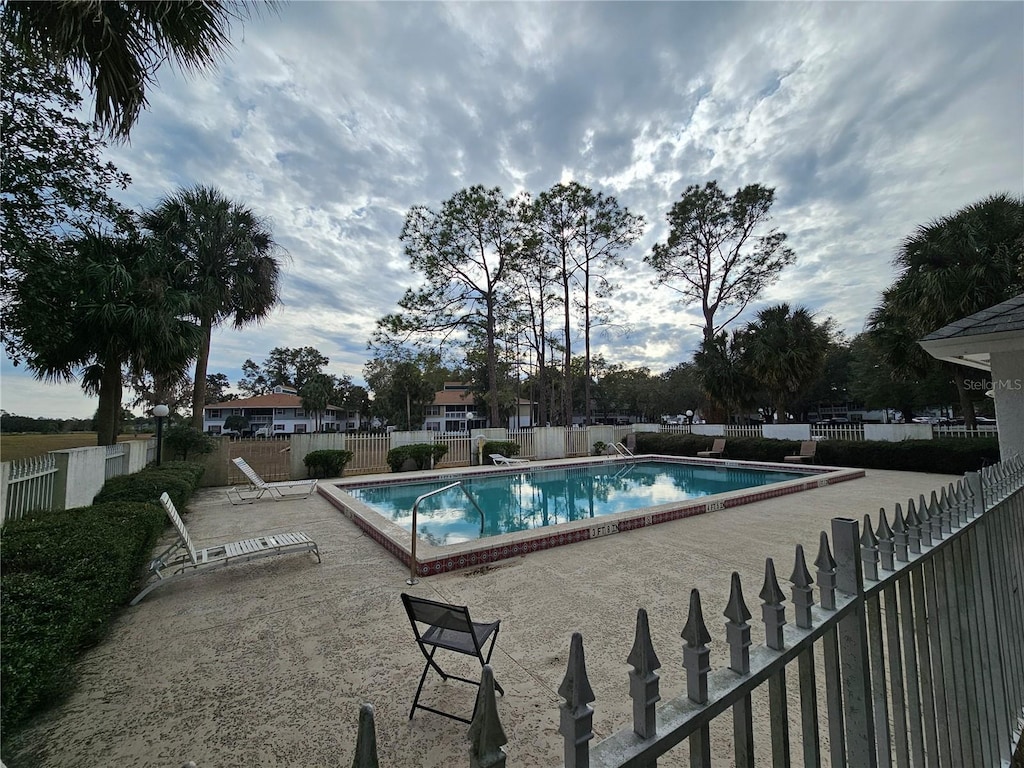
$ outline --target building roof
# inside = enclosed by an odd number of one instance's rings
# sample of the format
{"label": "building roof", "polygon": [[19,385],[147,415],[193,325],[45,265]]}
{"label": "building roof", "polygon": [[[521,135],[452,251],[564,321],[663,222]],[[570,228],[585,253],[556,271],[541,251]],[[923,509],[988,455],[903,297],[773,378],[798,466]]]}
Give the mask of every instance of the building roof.
{"label": "building roof", "polygon": [[[204,406],[204,411],[212,409],[239,408],[302,408],[302,398],[298,395],[283,393],[273,393],[253,397],[226,401],[219,403]],[[336,405],[327,405],[329,409],[342,410]]]}
{"label": "building roof", "polygon": [[435,393],[433,405],[475,405],[475,400],[474,393],[468,390],[443,390]]}
{"label": "building roof", "polygon": [[990,370],[990,352],[1024,348],[1024,293],[1013,298],[953,322],[927,335],[919,343],[929,354],[938,359],[958,363],[985,370]]}

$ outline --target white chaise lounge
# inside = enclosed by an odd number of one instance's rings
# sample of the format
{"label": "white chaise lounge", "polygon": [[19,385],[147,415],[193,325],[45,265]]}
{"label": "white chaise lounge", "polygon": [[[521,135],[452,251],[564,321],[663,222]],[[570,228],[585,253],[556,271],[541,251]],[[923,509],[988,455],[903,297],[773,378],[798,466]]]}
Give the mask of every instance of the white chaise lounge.
{"label": "white chaise lounge", "polygon": [[244,473],[250,484],[247,488],[230,488],[227,492],[228,499],[233,504],[252,503],[267,494],[276,501],[282,500],[285,496],[292,497],[308,497],[316,490],[318,479],[310,479],[269,482],[263,480],[257,472],[242,458],[238,457],[231,460]]}
{"label": "white chaise lounge", "polygon": [[208,572],[224,566],[270,556],[306,552],[311,552],[321,561],[317,544],[304,533],[299,532],[269,535],[196,550],[193,545],[189,534],[167,493],[162,493],[160,501],[176,529],[177,541],[154,559],[149,566],[151,576],[145,587],[129,604],[135,605],[153,589],[179,579]]}
{"label": "white chaise lounge", "polygon": [[500,454],[490,454],[489,457],[492,461],[494,465],[508,465],[529,463],[529,461],[525,459],[511,457],[506,457]]}

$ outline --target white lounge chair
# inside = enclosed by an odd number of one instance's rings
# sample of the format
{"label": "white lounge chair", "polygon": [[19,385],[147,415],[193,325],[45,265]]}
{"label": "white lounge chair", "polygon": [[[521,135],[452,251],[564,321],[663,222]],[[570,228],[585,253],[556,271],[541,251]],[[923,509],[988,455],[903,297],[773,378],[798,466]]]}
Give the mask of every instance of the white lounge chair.
{"label": "white lounge chair", "polygon": [[311,552],[321,561],[317,544],[304,533],[299,532],[269,535],[196,550],[185,526],[167,493],[163,493],[159,499],[176,530],[178,540],[154,559],[149,566],[151,577],[144,589],[130,602],[135,605],[150,592],[160,586],[182,578],[208,572],[224,566],[270,556],[306,552]]}
{"label": "white lounge chair", "polygon": [[529,460],[512,457],[506,457],[500,454],[490,454],[489,456],[494,465],[508,465],[529,463]]}
{"label": "white lounge chair", "polygon": [[263,480],[255,470],[242,458],[238,457],[231,460],[244,473],[251,484],[246,488],[231,488],[226,492],[231,504],[252,503],[267,494],[276,501],[282,500],[285,496],[294,497],[301,496],[305,498],[311,495],[317,488],[318,479],[311,479],[268,482]]}

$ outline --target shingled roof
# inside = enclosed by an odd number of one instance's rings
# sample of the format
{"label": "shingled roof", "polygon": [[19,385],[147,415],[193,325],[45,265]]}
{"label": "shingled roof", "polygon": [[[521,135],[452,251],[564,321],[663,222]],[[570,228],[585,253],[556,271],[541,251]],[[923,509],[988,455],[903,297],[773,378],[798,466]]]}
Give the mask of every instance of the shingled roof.
{"label": "shingled roof", "polygon": [[990,370],[990,352],[1024,348],[1024,293],[1013,298],[946,325],[920,340],[920,344],[929,354],[938,359],[958,363],[985,370]]}

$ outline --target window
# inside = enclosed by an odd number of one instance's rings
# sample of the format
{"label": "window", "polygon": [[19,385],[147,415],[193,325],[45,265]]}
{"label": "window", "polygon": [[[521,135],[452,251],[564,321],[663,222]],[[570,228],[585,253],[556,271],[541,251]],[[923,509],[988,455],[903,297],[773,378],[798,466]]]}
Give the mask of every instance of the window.
{"label": "window", "polygon": [[441,407],[436,405],[432,405],[425,408],[425,415],[431,416],[435,416],[440,415],[441,411]]}
{"label": "window", "polygon": [[306,431],[306,425],[302,424],[296,424],[294,427],[294,434],[304,434]]}
{"label": "window", "polygon": [[275,432],[284,432],[285,428],[285,425],[281,424],[274,424],[273,428]]}
{"label": "window", "polygon": [[464,404],[460,405],[450,405],[446,406],[446,413],[453,414],[464,413],[468,411],[468,406]]}
{"label": "window", "polygon": [[305,418],[305,412],[301,409],[296,409],[295,412],[295,418]]}
{"label": "window", "polygon": [[275,408],[274,410],[274,414],[279,416],[283,416],[287,415],[287,413],[288,409],[282,408]]}
{"label": "window", "polygon": [[208,413],[207,418],[210,419],[217,419],[221,418],[221,409],[211,409],[206,413]]}

